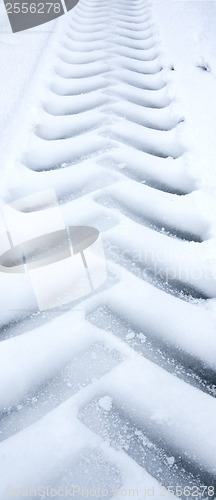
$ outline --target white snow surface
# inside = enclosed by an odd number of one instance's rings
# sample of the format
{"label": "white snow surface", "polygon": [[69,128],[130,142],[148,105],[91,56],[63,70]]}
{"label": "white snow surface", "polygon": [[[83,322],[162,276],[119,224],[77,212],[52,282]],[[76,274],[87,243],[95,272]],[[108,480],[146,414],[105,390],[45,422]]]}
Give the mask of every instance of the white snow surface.
{"label": "white snow surface", "polygon": [[[66,225],[92,225],[101,231],[106,255],[109,280],[100,292],[74,304],[47,312],[38,311],[29,276],[25,274],[1,273],[0,304],[1,341],[0,346],[0,404],[1,418],[0,468],[1,472],[0,499],[6,500],[10,488],[25,492],[30,499],[29,488],[71,486],[108,489],[108,498],[116,496],[113,492],[137,489],[139,499],[145,498],[147,489],[153,489],[155,500],[161,498],[163,471],[167,487],[176,478],[176,484],[201,486],[203,477],[212,478],[216,473],[216,404],[215,400],[216,340],[216,192],[216,113],[216,81],[215,2],[152,0],[153,27],[144,17],[149,14],[143,1],[134,1],[134,9],[141,9],[139,29],[124,10],[123,2],[105,1],[98,7],[98,0],[81,0],[72,12],[48,26],[15,35],[8,33],[7,19],[2,18],[0,40],[0,90],[3,97],[0,114],[1,184],[1,205],[50,188],[55,190]],[[25,205],[19,208],[18,215],[26,226],[29,214]],[[113,443],[112,425],[116,431],[119,442]],[[157,471],[150,456],[156,454]],[[38,207],[31,206],[36,219]],[[118,414],[117,427],[112,420]],[[194,479],[196,469],[201,479]],[[129,10],[132,3],[124,2]],[[174,493],[164,497],[174,498]]]}

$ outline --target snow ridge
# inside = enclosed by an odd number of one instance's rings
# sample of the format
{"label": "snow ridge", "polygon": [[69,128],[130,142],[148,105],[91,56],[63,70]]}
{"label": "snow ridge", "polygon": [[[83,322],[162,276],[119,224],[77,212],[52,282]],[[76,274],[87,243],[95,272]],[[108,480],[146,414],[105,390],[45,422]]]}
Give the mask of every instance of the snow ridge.
{"label": "snow ridge", "polygon": [[[216,434],[215,407],[215,315],[211,301],[216,295],[216,274],[212,264],[215,244],[211,238],[212,206],[208,205],[209,217],[203,215],[196,183],[187,171],[187,154],[181,141],[182,117],[176,114],[166,71],[162,66],[149,4],[141,0],[128,1],[118,0],[81,0],[71,15],[67,33],[57,56],[49,88],[45,90],[38,121],[31,133],[22,162],[17,161],[17,185],[11,189],[11,198],[15,199],[48,188],[54,188],[67,225],[92,225],[102,233],[108,267],[108,281],[99,292],[85,300],[49,312],[39,313],[30,299],[25,276],[2,275],[1,319],[2,337],[0,350],[2,378],[1,397],[1,499],[6,499],[6,486],[11,483],[17,488],[36,488],[42,484],[55,488],[77,484],[81,486],[106,488],[111,498],[115,488],[138,489],[140,498],[144,497],[144,489],[153,488],[156,499],[161,497],[161,485],[167,486],[196,488],[198,498],[209,498],[208,493],[203,496],[201,485],[213,486],[215,479],[216,448],[213,438]],[[28,208],[23,206],[19,209],[25,214]]]}

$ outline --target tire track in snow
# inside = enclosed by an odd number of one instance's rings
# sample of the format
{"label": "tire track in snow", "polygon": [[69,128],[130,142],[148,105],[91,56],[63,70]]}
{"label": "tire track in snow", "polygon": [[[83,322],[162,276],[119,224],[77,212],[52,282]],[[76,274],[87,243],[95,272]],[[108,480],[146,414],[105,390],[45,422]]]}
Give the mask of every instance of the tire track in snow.
{"label": "tire track in snow", "polygon": [[[171,253],[164,265],[165,272],[173,258],[172,249],[177,263],[183,248],[190,269],[190,249],[192,244],[198,263],[203,267],[202,248],[209,222],[198,217],[198,221],[190,220],[190,207],[187,196],[195,189],[195,183],[184,170],[184,150],[179,141],[179,128],[182,118],[174,115],[166,81],[166,75],[161,65],[149,8],[144,2],[81,1],[71,16],[71,25],[60,50],[38,123],[29,140],[22,166],[18,165],[22,172],[22,193],[29,193],[33,181],[35,189],[48,186],[55,188],[67,223],[83,224],[87,221],[86,206],[89,211],[89,220],[96,227],[99,222],[106,246],[115,245],[117,266],[113,266],[108,252],[108,262],[110,271],[108,284],[92,298],[77,304],[86,315],[84,327],[92,340],[88,349],[85,344],[72,349],[69,356],[63,355],[61,366],[55,370],[55,361],[58,357],[62,331],[73,321],[60,309],[52,313],[36,315],[35,326],[46,336],[53,328],[56,345],[52,350],[53,362],[48,354],[50,338],[43,344],[53,370],[38,375],[39,354],[32,366],[26,364],[24,373],[21,361],[17,360],[18,385],[12,393],[10,405],[3,408],[1,432],[4,446],[9,450],[18,435],[25,440],[25,431],[34,433],[35,426],[47,414],[55,424],[55,414],[64,410],[64,406],[80,399],[77,412],[86,429],[86,446],[88,450],[88,427],[94,432],[96,442],[99,435],[123,452],[123,457],[130,457],[138,471],[153,482],[153,477],[166,486],[179,484],[200,488],[201,484],[214,484],[214,454],[210,442],[209,460],[201,449],[215,425],[209,412],[215,393],[215,366],[212,349],[216,347],[211,314],[202,307],[208,297],[215,296],[215,284],[210,279],[202,290],[202,282],[195,286],[194,280],[179,277],[166,283],[166,277],[150,279],[153,286],[147,284],[149,274],[133,276],[133,265],[142,271],[149,267],[142,245],[143,237],[155,261],[158,247],[163,246],[165,256],[170,247]],[[132,411],[128,409],[127,393],[123,380],[111,412],[97,400],[97,391],[109,398],[112,391],[115,367],[124,371],[124,359],[129,359],[132,366],[149,359],[149,376],[152,381],[160,410],[158,417],[148,412],[144,420],[134,399]],[[171,385],[180,397],[184,386],[187,421],[181,412],[177,423],[161,398],[161,391],[169,392]],[[25,334],[25,325],[19,336],[1,343],[8,357],[19,352],[38,331],[31,329]],[[151,307],[151,293],[162,319],[163,309],[167,311],[167,330]],[[159,364],[167,386],[155,386],[154,371]],[[169,214],[170,201],[174,206],[174,212],[180,210],[188,220],[184,223]],[[200,408],[200,398],[207,404],[191,429],[195,407]],[[149,319],[142,317],[144,289],[146,283],[146,297]],[[207,328],[212,350],[205,349],[206,339],[201,336],[203,327]],[[46,477],[51,485],[55,474],[50,464],[46,469]],[[198,345],[189,342],[187,335],[193,337],[195,326],[198,331]],[[161,214],[151,206],[151,198],[162,205]],[[36,461],[42,464],[39,468],[39,478],[43,467],[43,458],[36,449]],[[182,317],[188,310],[190,318],[189,333]],[[176,424],[185,428],[185,436],[176,436]],[[134,247],[144,255],[134,262]],[[60,471],[64,463],[64,453],[57,460]],[[23,373],[29,382],[20,390]],[[202,299],[200,306],[190,301],[192,297]],[[179,316],[182,330],[182,340],[176,322]],[[41,339],[36,335],[35,348],[39,349]],[[149,197],[149,203],[142,205],[142,197]],[[130,249],[132,230],[135,244]],[[12,377],[7,388],[8,393],[14,381]],[[124,259],[122,251],[126,248],[129,254]],[[144,319],[152,325],[148,332]],[[134,278],[140,285],[133,288]],[[160,419],[164,422],[158,434]],[[81,366],[88,366],[83,375]],[[78,318],[77,323],[82,325],[83,320]],[[24,464],[29,454],[24,454]],[[79,463],[78,453],[74,460]],[[124,286],[129,296],[124,295]],[[193,447],[197,439],[197,450]],[[172,318],[172,310],[177,314]],[[128,320],[131,313],[133,321]]]}

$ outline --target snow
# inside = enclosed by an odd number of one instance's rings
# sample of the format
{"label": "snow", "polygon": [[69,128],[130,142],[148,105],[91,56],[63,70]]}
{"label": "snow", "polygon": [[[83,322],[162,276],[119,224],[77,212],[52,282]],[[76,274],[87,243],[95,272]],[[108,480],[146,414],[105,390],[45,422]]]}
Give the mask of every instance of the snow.
{"label": "snow", "polygon": [[173,466],[175,462],[175,458],[173,457],[167,457],[167,461],[171,467],[172,466]]}
{"label": "snow", "polygon": [[147,338],[143,333],[139,333],[137,336],[141,342],[141,343],[145,343],[147,339]]}
{"label": "snow", "polygon": [[98,403],[100,407],[104,409],[106,411],[110,411],[112,407],[112,398],[111,398],[108,396],[104,396],[103,398],[99,399]]}
{"label": "snow", "polygon": [[[11,123],[15,114],[19,109],[25,97],[25,93],[29,91],[30,87],[32,88],[32,80],[37,68],[39,62],[44,58],[43,54],[48,46],[50,37],[55,28],[55,22],[52,22],[47,25],[14,35],[12,34],[8,19],[2,1],[0,7],[1,16],[0,33],[0,53],[1,75],[0,89],[1,95],[5,97],[1,101],[0,113],[1,151],[4,146],[7,147],[6,141],[10,141],[13,137],[9,137],[9,131],[11,134]],[[10,122],[10,132],[8,129],[8,122]]]}
{"label": "snow", "polygon": [[[172,81],[181,111],[187,120],[186,132],[184,137],[186,146],[191,153],[189,170],[199,179],[199,183],[208,191],[215,193],[215,161],[216,149],[214,135],[216,123],[215,111],[216,107],[215,80],[216,72],[215,49],[216,51],[215,28],[216,3],[209,1],[188,1],[152,0],[154,18],[161,41],[161,52],[168,66],[173,65]],[[199,67],[205,64],[210,67],[210,71],[205,71]]]}
{"label": "snow", "polygon": [[[117,302],[111,291],[106,293],[106,300],[111,310],[116,311],[117,315],[124,316],[130,323],[137,325],[138,329],[145,327],[145,331],[149,332],[151,336],[167,340],[185,350],[192,355],[197,356],[210,366],[215,367],[215,351],[216,347],[215,326],[215,311],[207,309],[204,304],[195,304],[179,300],[178,298],[170,295],[139,279],[135,276],[128,275],[126,271],[121,271],[122,283],[116,284],[116,293],[119,298]],[[151,313],[153,308],[154,314]]]}
{"label": "snow", "polygon": [[[2,72],[0,88],[3,99],[0,112],[1,184],[1,249],[3,254],[10,246],[4,222],[16,237],[16,244],[56,226],[91,225],[101,232],[108,271],[108,280],[102,271],[99,290],[80,296],[79,286],[67,307],[59,307],[59,301],[51,311],[40,312],[29,274],[1,273],[0,308],[0,323],[2,335],[0,346],[0,394],[1,422],[0,465],[2,479],[0,497],[5,500],[8,486],[25,489],[46,485],[55,488],[77,481],[78,488],[90,485],[107,488],[110,498],[118,491],[139,489],[139,498],[145,498],[152,489],[155,500],[161,498],[161,484],[199,485],[215,475],[216,450],[214,437],[216,433],[214,386],[216,363],[216,304],[215,139],[215,14],[216,4],[212,2],[152,0],[154,25],[143,2],[123,3],[80,0],[74,11],[47,26],[16,35],[9,34],[5,15],[1,22],[0,57]],[[66,279],[41,268],[39,285],[48,296],[55,292],[55,282],[63,287]],[[112,322],[94,323],[88,318],[103,308],[108,309]],[[91,273],[104,264],[103,258],[87,253],[93,266],[88,270],[94,286],[98,277]],[[74,259],[73,274],[80,286],[79,268]],[[59,206],[55,210],[48,195],[52,191]],[[156,355],[151,359],[149,344]],[[166,362],[161,367],[159,354]]]}
{"label": "snow", "polygon": [[[52,321],[50,324],[6,341],[1,342],[0,348],[1,354],[1,381],[1,411],[25,398],[29,391],[33,391],[43,383],[55,374],[56,371],[67,364],[71,360],[72,353],[76,353],[81,351],[83,347],[87,348],[90,343],[93,343],[94,336],[90,335],[90,331],[85,333],[85,325],[79,324],[79,332],[77,335],[75,330],[71,331],[71,323],[73,323],[74,317],[72,312],[65,316],[64,322],[58,318]],[[58,333],[53,336],[53,330]]]}
{"label": "snow", "polygon": [[[109,385],[109,394],[114,397],[120,406],[122,405],[129,415],[134,414],[133,407],[136,407],[136,416],[137,422],[144,424],[145,419],[148,419],[149,425],[154,421],[154,435],[161,434],[165,437],[170,448],[177,451],[186,445],[188,455],[200,465],[215,474],[215,444],[212,438],[215,432],[215,420],[214,416],[215,408],[215,400],[177,379],[177,378],[154,366],[152,371],[151,364],[147,360],[143,359],[138,361],[131,367],[129,362],[119,366],[113,371],[113,376],[115,383]],[[180,401],[184,401],[183,405],[179,404]],[[206,422],[207,415],[209,416]]]}

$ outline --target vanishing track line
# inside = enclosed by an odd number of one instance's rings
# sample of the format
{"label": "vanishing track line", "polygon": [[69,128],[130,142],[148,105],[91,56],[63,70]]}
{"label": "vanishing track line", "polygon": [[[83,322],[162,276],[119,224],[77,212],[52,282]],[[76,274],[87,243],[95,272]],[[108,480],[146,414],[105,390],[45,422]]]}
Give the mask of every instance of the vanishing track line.
{"label": "vanishing track line", "polygon": [[[21,439],[27,429],[30,436],[46,415],[51,418],[67,404],[77,404],[77,426],[82,424],[84,445],[71,457],[63,450],[54,463],[63,476],[57,478],[52,464],[46,464],[46,475],[41,474],[47,460],[42,451],[43,430],[39,435],[35,461],[38,478],[43,477],[52,486],[71,479],[67,469],[72,464],[73,470],[91,453],[92,443],[105,458],[93,460],[89,483],[93,488],[96,468],[103,476],[105,468],[113,478],[118,476],[118,460],[114,461],[113,450],[118,449],[121,474],[119,485],[125,484],[124,473],[132,462],[139,474],[147,473],[164,486],[189,486],[201,499],[201,485],[215,485],[214,455],[208,460],[207,445],[210,457],[213,444],[209,439],[212,421],[209,417],[216,391],[215,363],[206,346],[208,342],[215,348],[211,317],[204,303],[214,295],[211,279],[204,285],[188,271],[204,266],[202,251],[208,227],[200,220],[190,220],[188,199],[195,189],[195,182],[184,171],[184,149],[180,140],[182,118],[174,115],[165,71],[160,62],[160,55],[148,3],[144,1],[81,0],[70,16],[70,24],[59,52],[40,115],[40,121],[32,133],[22,161],[24,192],[31,190],[31,185],[54,188],[65,217],[73,224],[93,225],[102,233],[108,265],[108,281],[94,296],[51,312],[25,311],[2,323],[2,344],[9,356],[9,364],[15,355],[18,370],[10,382],[13,386],[12,394],[2,402],[0,436],[7,449],[14,440]],[[25,348],[32,361],[19,366],[19,355]],[[183,395],[182,410],[176,413],[176,403]],[[128,382],[121,381],[121,370],[128,375]],[[24,465],[28,460],[28,452],[23,451]],[[178,262],[186,265],[186,270],[178,269]],[[84,476],[86,466],[80,465],[80,470]],[[141,387],[140,402],[136,394]],[[137,365],[141,379],[137,380]],[[53,423],[53,433],[58,431]]]}

